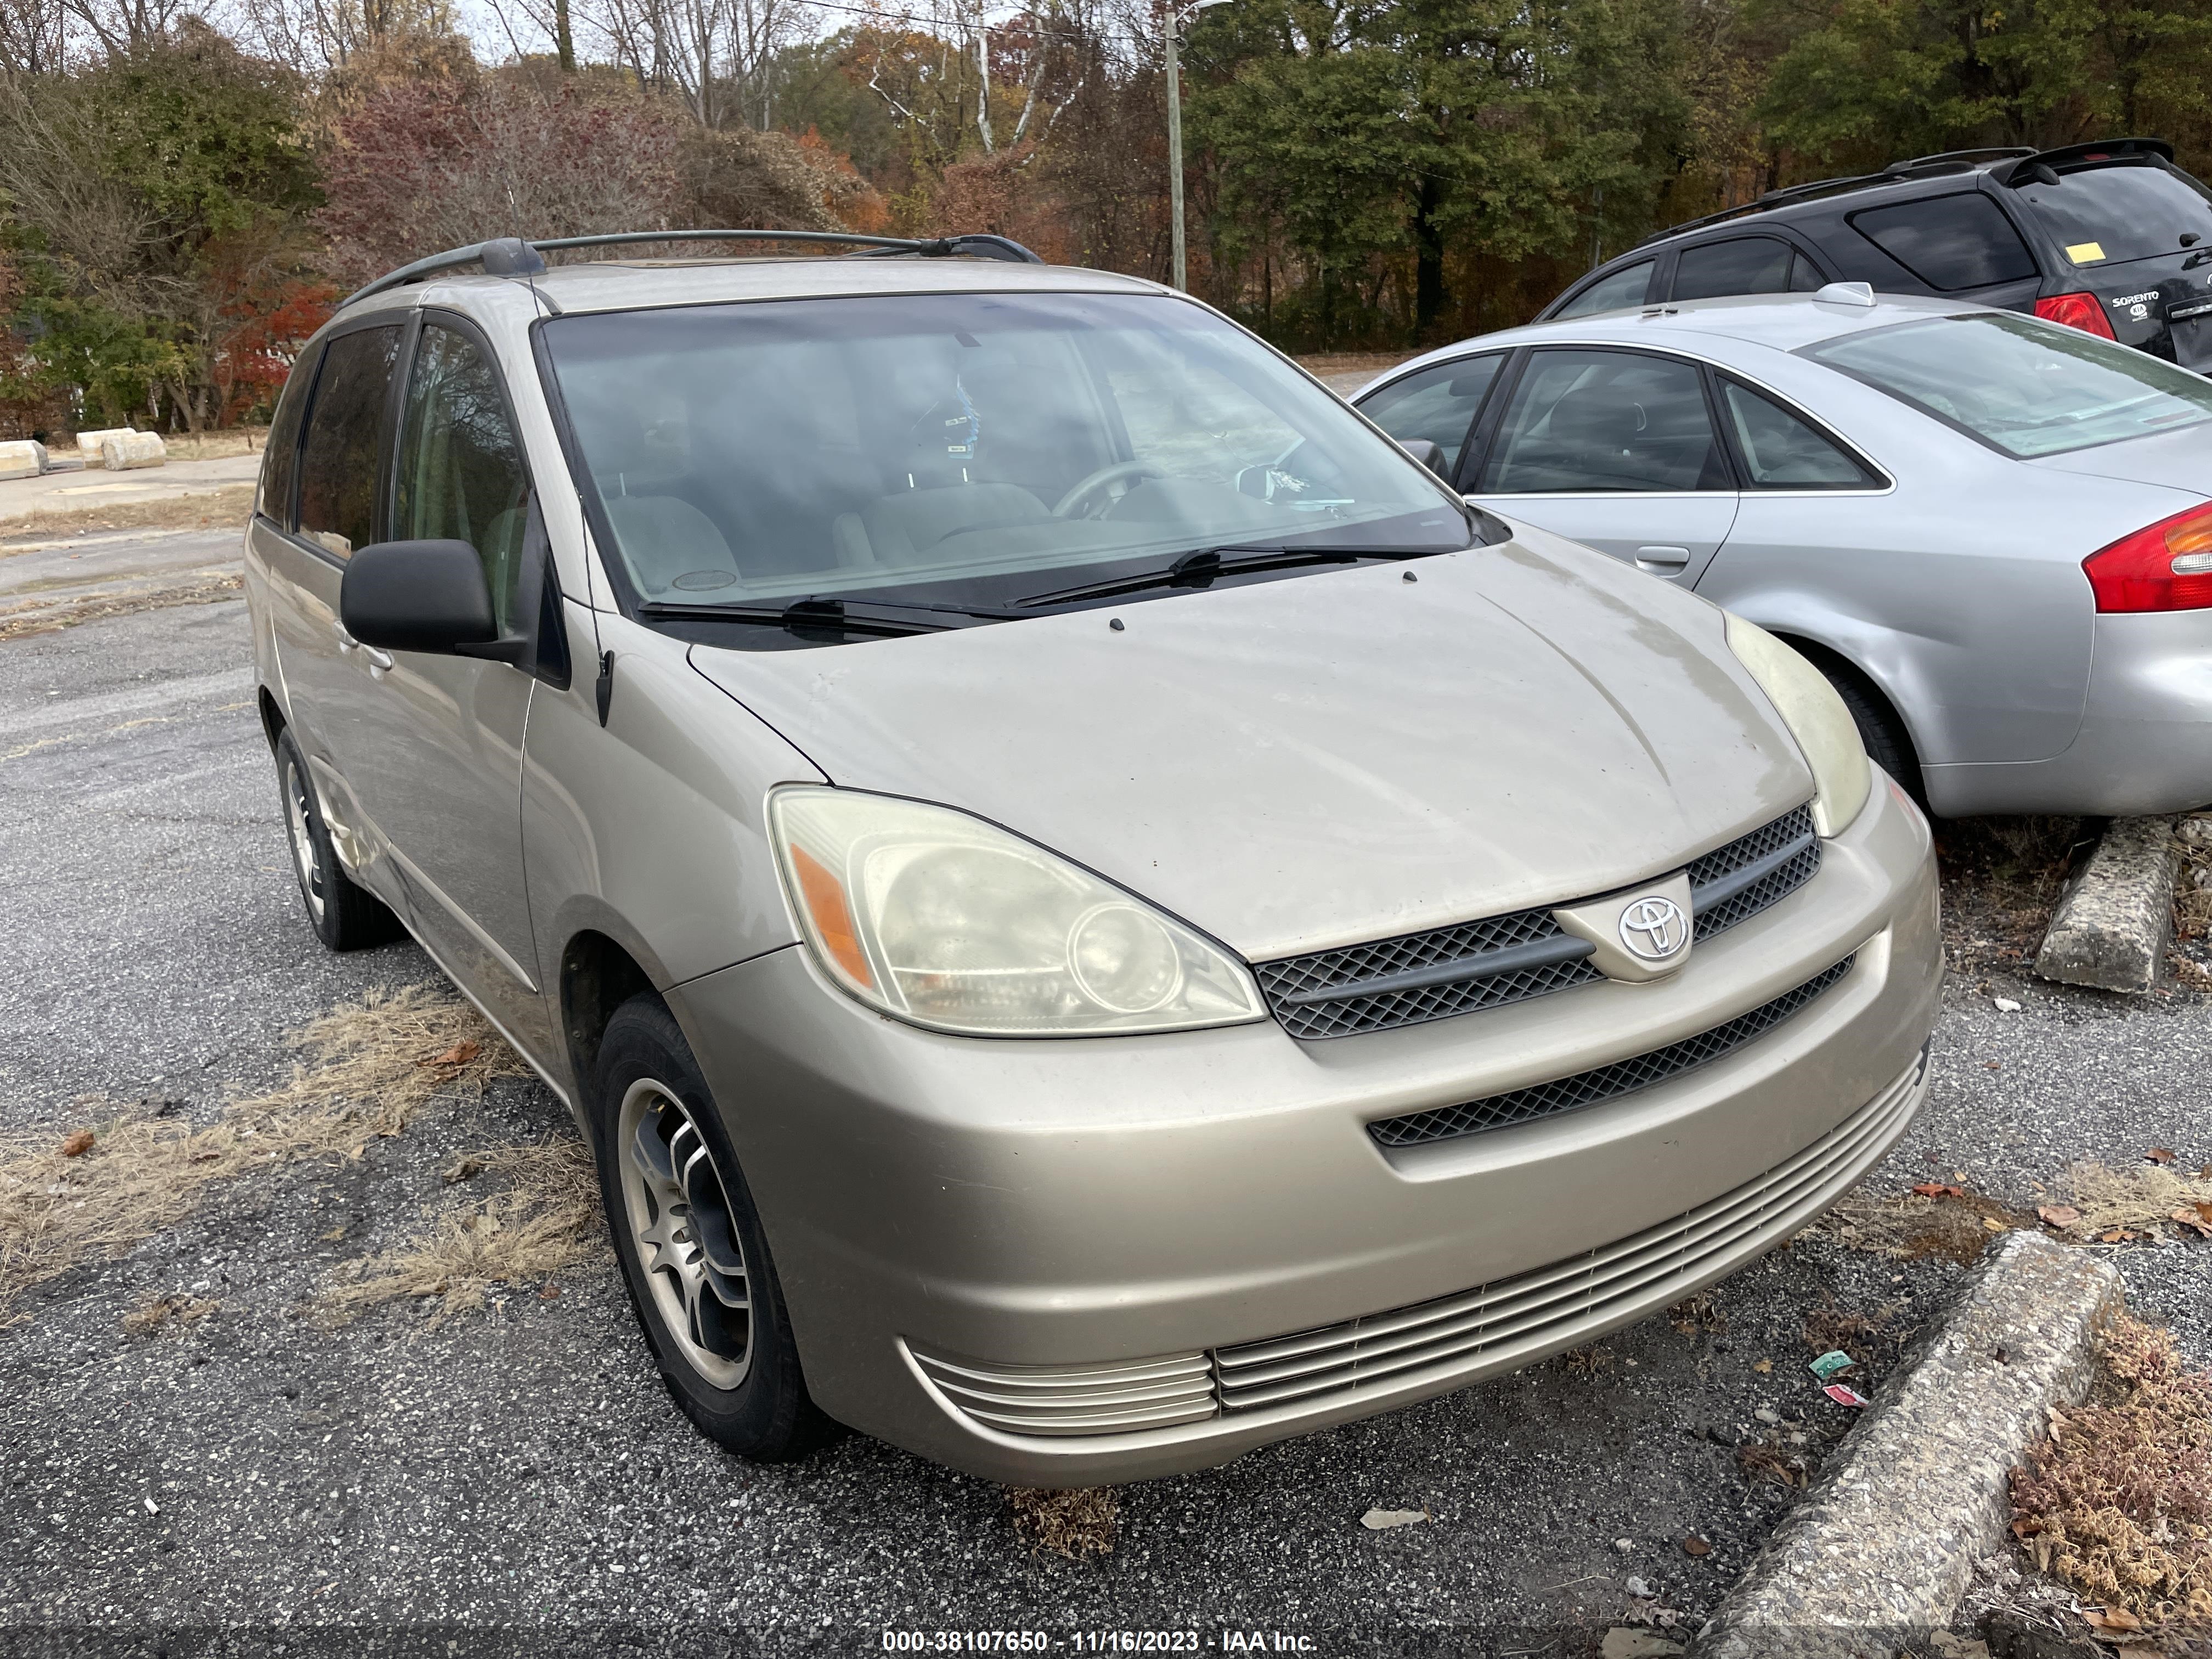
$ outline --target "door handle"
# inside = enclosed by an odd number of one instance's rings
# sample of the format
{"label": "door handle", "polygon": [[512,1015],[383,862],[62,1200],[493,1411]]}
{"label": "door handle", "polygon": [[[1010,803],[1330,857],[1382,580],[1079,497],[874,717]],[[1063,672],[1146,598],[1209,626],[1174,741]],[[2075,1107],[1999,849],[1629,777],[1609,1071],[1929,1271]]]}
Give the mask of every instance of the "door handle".
{"label": "door handle", "polygon": [[1680,573],[1685,568],[1691,556],[1689,548],[1672,545],[1647,545],[1636,549],[1635,562],[1639,568],[1651,573],[1668,574]]}

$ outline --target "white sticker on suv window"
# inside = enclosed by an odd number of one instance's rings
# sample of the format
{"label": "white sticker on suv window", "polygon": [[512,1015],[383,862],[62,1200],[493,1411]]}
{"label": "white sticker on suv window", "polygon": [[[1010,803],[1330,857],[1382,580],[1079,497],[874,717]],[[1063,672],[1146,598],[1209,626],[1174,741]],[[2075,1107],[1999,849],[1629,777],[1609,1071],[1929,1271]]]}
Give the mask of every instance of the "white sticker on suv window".
{"label": "white sticker on suv window", "polygon": [[2100,241],[2089,241],[2066,246],[2065,252],[2069,260],[2078,265],[2101,261],[2106,257]]}

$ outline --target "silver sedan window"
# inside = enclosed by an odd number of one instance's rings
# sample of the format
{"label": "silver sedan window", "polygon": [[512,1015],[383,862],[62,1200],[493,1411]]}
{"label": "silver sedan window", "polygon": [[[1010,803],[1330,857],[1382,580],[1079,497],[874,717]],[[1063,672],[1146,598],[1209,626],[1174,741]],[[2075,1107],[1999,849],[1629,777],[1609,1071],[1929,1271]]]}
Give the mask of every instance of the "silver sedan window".
{"label": "silver sedan window", "polygon": [[2212,420],[2212,381],[2139,352],[2066,328],[2002,312],[1928,319],[1849,335],[1802,349],[1801,355],[1825,363],[1944,421],[2002,453],[2023,459],[2066,453]]}

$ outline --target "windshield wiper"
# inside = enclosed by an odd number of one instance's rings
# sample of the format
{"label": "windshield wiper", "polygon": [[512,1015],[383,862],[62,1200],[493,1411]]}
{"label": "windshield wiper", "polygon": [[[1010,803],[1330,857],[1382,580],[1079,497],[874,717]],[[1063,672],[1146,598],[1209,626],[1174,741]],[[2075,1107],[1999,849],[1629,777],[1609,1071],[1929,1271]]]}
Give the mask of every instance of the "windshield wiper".
{"label": "windshield wiper", "polygon": [[1328,547],[1256,547],[1241,544],[1194,550],[1158,569],[1025,597],[1017,602],[1025,608],[1143,592],[1163,587],[1206,588],[1220,577],[1322,564],[1347,564],[1372,560],[1401,560],[1428,556],[1450,550],[1425,550]]}
{"label": "windshield wiper", "polygon": [[[781,607],[726,604],[649,601],[639,605],[639,614],[645,619],[746,623],[781,628],[801,635],[817,634],[896,637],[936,632],[981,622],[1006,619],[1016,613],[940,606],[809,597]],[[939,616],[947,618],[942,621],[924,619]]]}

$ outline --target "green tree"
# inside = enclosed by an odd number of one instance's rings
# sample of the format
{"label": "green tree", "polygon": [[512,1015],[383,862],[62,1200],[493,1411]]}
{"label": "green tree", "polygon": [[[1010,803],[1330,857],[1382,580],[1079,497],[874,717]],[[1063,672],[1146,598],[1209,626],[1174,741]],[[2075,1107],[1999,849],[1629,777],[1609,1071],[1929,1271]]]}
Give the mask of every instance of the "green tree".
{"label": "green tree", "polygon": [[11,237],[29,280],[25,304],[40,331],[78,343],[58,360],[36,353],[46,373],[91,374],[83,354],[117,366],[103,399],[136,374],[163,387],[193,428],[216,416],[223,343],[241,306],[305,276],[314,250],[303,218],[319,200],[312,160],[301,137],[302,87],[288,70],[245,55],[207,25],[190,19],[170,33],[118,52],[74,72],[0,78],[0,182]]}
{"label": "green tree", "polygon": [[2047,149],[2095,137],[2168,129],[2200,152],[2212,108],[2212,6],[2204,0],[2151,0],[2119,5],[2100,0],[1757,0],[1757,9],[1793,38],[1774,65],[1760,109],[1775,139],[1826,164],[1877,166],[1900,156],[1982,144],[2019,144]]}
{"label": "green tree", "polygon": [[1299,3],[1262,21],[1220,8],[1194,30],[1191,58],[1214,82],[1194,96],[1193,130],[1212,150],[1217,185],[1217,241],[1232,258],[1275,228],[1312,262],[1319,334],[1336,338],[1350,278],[1364,274],[1370,311],[1393,261],[1412,263],[1410,330],[1416,340],[1431,333],[1443,313],[1452,254],[1515,261],[1540,253],[1571,256],[1601,195],[1626,220],[1671,169],[1689,112],[1674,63],[1680,18],[1673,0],[1393,0],[1388,3]]}

